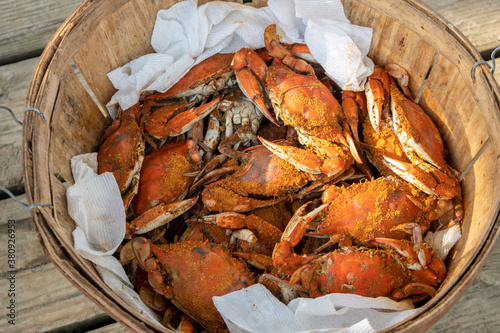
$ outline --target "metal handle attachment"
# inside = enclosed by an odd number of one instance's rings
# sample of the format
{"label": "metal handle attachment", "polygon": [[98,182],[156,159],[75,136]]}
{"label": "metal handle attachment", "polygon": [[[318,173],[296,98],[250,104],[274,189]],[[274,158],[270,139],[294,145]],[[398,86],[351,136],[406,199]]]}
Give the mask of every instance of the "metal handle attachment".
{"label": "metal handle attachment", "polygon": [[[52,207],[52,205],[47,203],[38,203],[31,205],[26,205],[28,204],[22,202],[15,197],[14,194],[7,189],[2,186],[0,186],[0,190],[4,192],[21,205],[28,208],[29,215],[30,213],[31,215],[31,210],[34,208],[42,206],[48,207]],[[9,107],[2,105],[0,105],[0,109],[4,109],[8,111],[11,115],[14,120],[20,125],[24,124],[19,120],[16,117],[13,111]],[[23,115],[24,114],[28,111],[34,111],[39,114],[43,122],[45,123],[45,118],[44,116],[39,109],[32,107],[27,107],[24,111]]]}
{"label": "metal handle attachment", "polygon": [[[13,118],[19,125],[23,125],[23,123],[19,120],[16,117],[13,111],[9,107],[2,105],[0,105],[0,109],[4,109],[10,112],[10,113]],[[39,114],[43,122],[45,123],[45,118],[43,114],[42,114],[40,110],[34,107],[28,107],[24,110],[23,115],[28,111],[34,111]]]}
{"label": "metal handle attachment", "polygon": [[4,192],[21,205],[27,208],[30,215],[31,215],[31,210],[34,208],[43,206],[48,207],[52,207],[52,205],[47,203],[38,203],[31,205],[24,203],[16,198],[14,194],[7,189],[2,186],[0,186],[0,190]]}
{"label": "metal handle attachment", "polygon": [[490,69],[492,74],[494,74],[496,66],[495,61],[495,57],[497,52],[500,51],[500,46],[496,48],[495,48],[491,55],[492,66],[491,66],[484,60],[479,61],[475,63],[471,70],[471,76],[474,83],[475,81],[475,76],[474,74],[476,67],[482,64],[486,64],[489,69]]}

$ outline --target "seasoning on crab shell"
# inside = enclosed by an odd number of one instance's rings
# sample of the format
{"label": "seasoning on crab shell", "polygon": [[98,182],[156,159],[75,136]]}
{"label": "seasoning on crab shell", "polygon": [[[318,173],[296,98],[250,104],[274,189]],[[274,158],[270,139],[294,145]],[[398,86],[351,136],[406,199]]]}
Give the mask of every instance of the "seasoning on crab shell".
{"label": "seasoning on crab shell", "polygon": [[137,118],[140,118],[141,110],[140,104],[136,104],[126,110],[120,110],[112,124],[108,127],[103,135],[102,142],[99,148],[98,155],[98,175],[107,172],[112,172],[117,182],[119,188],[122,195],[131,187],[133,192],[137,190],[133,188],[137,180],[137,176],[143,162],[144,156],[144,141],[142,137],[142,132],[138,124]]}
{"label": "seasoning on crab shell", "polygon": [[249,211],[256,208],[261,207],[268,206],[279,202],[287,195],[297,190],[306,184],[309,180],[308,176],[304,173],[297,170],[294,166],[271,153],[266,147],[260,147],[251,151],[248,161],[242,167],[240,171],[226,178],[206,186],[202,194],[203,203],[212,211],[224,212],[228,211],[237,212]]}
{"label": "seasoning on crab shell", "polygon": [[244,265],[219,246],[206,242],[179,242],[171,244],[160,245],[151,247],[159,261],[146,260],[146,267],[149,273],[149,280],[155,290],[170,299],[181,310],[192,317],[210,331],[215,332],[226,331],[225,323],[215,307],[211,297],[220,296],[250,286],[254,283],[252,275]]}
{"label": "seasoning on crab shell", "polygon": [[403,228],[410,223],[418,223],[424,233],[429,229],[431,220],[435,217],[436,199],[425,196],[411,187],[403,181],[390,177],[383,177],[345,187],[332,186],[324,192],[322,197],[323,203],[331,203],[327,209],[319,215],[321,220],[316,232],[320,234],[346,234],[353,237],[357,241],[362,243],[366,240],[378,237],[385,237],[397,239],[407,238],[410,234]]}
{"label": "seasoning on crab shell", "polygon": [[166,145],[156,150],[145,158],[141,171],[138,193],[134,199],[135,205],[136,213],[139,214],[161,203],[169,203],[178,201],[183,199],[192,180],[192,177],[187,177],[183,174],[196,170],[196,165],[189,156],[189,148],[187,142],[179,142]]}
{"label": "seasoning on crab shell", "polygon": [[411,276],[408,270],[392,257],[390,252],[370,249],[360,250],[355,251],[347,248],[341,250],[337,250],[326,255],[316,262],[311,263],[313,267],[317,267],[317,274],[316,276],[318,288],[321,292],[312,297],[330,293],[350,293],[358,295],[370,297],[389,296],[392,292],[405,286],[411,281]]}

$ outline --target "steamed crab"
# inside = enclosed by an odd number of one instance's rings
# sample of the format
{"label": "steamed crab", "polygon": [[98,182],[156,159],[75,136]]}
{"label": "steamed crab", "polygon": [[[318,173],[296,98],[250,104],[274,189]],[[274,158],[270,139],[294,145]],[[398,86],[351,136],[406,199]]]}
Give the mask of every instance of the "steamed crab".
{"label": "steamed crab", "polygon": [[249,211],[256,208],[272,205],[282,200],[289,194],[297,190],[309,182],[309,178],[306,173],[299,171],[287,162],[276,156],[264,147],[259,146],[244,155],[246,161],[239,167],[235,173],[223,179],[206,186],[202,193],[202,200],[206,207],[213,211],[224,212],[228,211],[237,212],[242,212]]}
{"label": "steamed crab", "polygon": [[144,104],[144,117],[143,121],[146,132],[154,138],[159,140],[163,140],[170,136],[175,136],[184,133],[193,127],[195,123],[204,118],[216,108],[221,98],[215,99],[199,107],[193,107],[198,103],[217,92],[229,87],[234,84],[231,78],[235,72],[230,64],[234,54],[217,54],[202,61],[198,64],[192,67],[187,74],[183,77],[167,91],[163,93],[152,93],[144,92],[140,102]]}
{"label": "steamed crab", "polygon": [[197,169],[197,162],[201,159],[192,140],[167,144],[147,155],[142,166],[140,179],[137,194],[133,199],[136,218],[127,226],[127,235],[135,233],[141,234],[166,223],[190,209],[196,203],[197,197],[184,200],[192,180],[192,178],[184,176],[184,173],[191,172]]}
{"label": "steamed crab", "polygon": [[254,283],[252,275],[240,262],[219,246],[206,242],[180,242],[169,244],[155,245],[143,237],[133,239],[131,245],[139,264],[148,274],[149,283],[155,291],[171,300],[174,305],[197,321],[211,332],[227,331],[224,321],[214,306],[212,296],[220,296],[249,286]]}
{"label": "steamed crab", "polygon": [[139,181],[139,173],[143,162],[145,145],[139,125],[142,109],[139,103],[126,110],[120,110],[117,116],[113,122],[106,130],[102,138],[98,153],[98,175],[107,172],[112,172],[117,182],[119,190],[122,194],[125,209],[126,211],[132,199],[137,192]]}
{"label": "steamed crab", "polygon": [[[278,60],[268,67],[264,61],[253,50],[243,48],[236,53],[233,60],[233,65],[239,85],[247,97],[253,101],[259,109],[269,120],[278,125],[277,121],[272,117],[266,104],[266,95],[270,99],[277,117],[283,120],[284,124],[296,127],[299,140],[302,144],[312,149],[315,155],[313,163],[315,167],[311,168],[309,163],[305,165],[301,162],[308,159],[301,156],[302,149],[297,147],[284,146],[277,143],[263,141],[264,145],[293,164],[299,169],[309,173],[334,175],[344,172],[353,162],[353,155],[359,160],[359,156],[348,128],[342,108],[326,86],[316,78],[313,68],[303,60],[295,58],[290,52],[277,41],[276,25],[270,25],[266,30],[264,35],[267,50],[271,56]],[[306,152],[302,155],[311,155]]]}
{"label": "steamed crab", "polygon": [[273,253],[273,262],[275,266],[280,268],[280,273],[291,275],[289,284],[297,287],[299,291],[313,297],[317,297],[331,292],[350,293],[369,297],[388,296],[398,300],[415,295],[434,296],[436,292],[434,288],[445,276],[446,270],[444,264],[421,239],[421,230],[418,225],[414,225],[414,234],[412,242],[387,238],[376,238],[368,240],[369,244],[379,246],[385,249],[375,249],[362,246],[360,247],[345,246],[322,255],[298,255],[293,253],[293,249],[299,242],[306,231],[307,223],[324,209],[324,205],[310,212],[307,219],[294,219],[287,227]]}
{"label": "steamed crab", "polygon": [[[219,140],[220,131],[225,131],[225,136],[230,137],[233,133],[233,128],[249,124],[255,133],[263,116],[251,102],[241,96],[241,91],[233,87],[236,82],[233,78],[234,71],[231,64],[234,54],[215,54],[196,65],[170,89],[163,93],[156,93],[142,97],[141,101],[144,105],[144,116],[142,121],[146,134],[147,139],[151,138],[162,141],[169,137],[173,137],[193,129],[197,125],[203,126],[203,119],[210,114],[210,119],[205,138],[200,138],[207,151],[213,152]],[[154,146],[154,141],[148,141]],[[213,96],[212,101],[209,96]]]}
{"label": "steamed crab", "polygon": [[312,234],[330,235],[333,239],[337,239],[341,236],[348,236],[358,243],[366,244],[367,240],[380,237],[399,239],[407,238],[408,234],[406,226],[410,224],[418,224],[424,233],[429,229],[431,221],[437,218],[442,212],[438,211],[437,199],[429,197],[405,182],[399,179],[391,177],[381,177],[376,179],[362,182],[346,187],[331,186],[322,194],[322,202],[330,205],[319,216],[319,222]]}
{"label": "steamed crab", "polygon": [[[378,147],[381,151],[375,153],[376,162],[382,171],[388,169],[426,193],[444,199],[450,199],[460,195],[460,186],[457,179],[458,173],[447,165],[443,157],[445,149],[439,132],[432,120],[413,99],[407,87],[409,77],[407,71],[399,65],[390,63],[386,66],[387,72],[380,67],[376,67],[374,73],[370,76],[366,86],[367,103],[371,128],[366,128],[369,124],[364,122],[364,132],[366,140],[372,145]],[[401,93],[392,77],[396,77],[405,94]]]}

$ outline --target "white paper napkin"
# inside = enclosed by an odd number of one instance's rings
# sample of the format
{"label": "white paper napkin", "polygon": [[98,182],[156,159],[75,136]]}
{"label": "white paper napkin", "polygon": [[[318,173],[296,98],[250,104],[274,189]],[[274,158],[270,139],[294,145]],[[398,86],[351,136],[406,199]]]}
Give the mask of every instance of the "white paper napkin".
{"label": "white paper napkin", "polygon": [[285,333],[298,332],[365,332],[370,333],[382,330],[408,317],[418,310],[413,308],[413,304],[407,301],[395,302],[385,297],[371,298],[348,294],[331,294],[314,299],[300,298],[291,301],[287,307],[277,299],[261,284],[257,284],[250,287],[219,297],[213,297],[214,303],[224,319],[231,332],[281,332]]}
{"label": "white paper napkin", "polygon": [[344,90],[362,90],[365,79],[373,72],[373,62],[366,56],[371,43],[372,29],[350,24],[344,13],[340,0],[324,0],[320,1],[304,0],[269,0],[269,5],[258,9],[240,4],[224,2],[211,2],[198,7],[195,0],[188,0],[176,4],[170,8],[158,12],[152,37],[151,44],[157,53],[145,55],[109,73],[108,77],[118,90],[106,106],[114,118],[118,104],[125,110],[137,102],[142,91],[153,90],[164,92],[179,80],[192,66],[216,53],[234,53],[242,47],[257,48],[264,47],[264,31],[267,26],[274,23],[278,25],[279,33],[285,43],[305,43],[310,47],[311,53],[325,69],[326,73]]}
{"label": "white paper napkin", "polygon": [[453,226],[433,232],[429,231],[425,236],[424,241],[430,245],[433,249],[436,254],[444,261],[448,255],[451,249],[462,237],[460,224],[455,224]]}
{"label": "white paper napkin", "polygon": [[72,171],[75,184],[67,189],[68,212],[77,225],[73,233],[75,251],[83,257],[93,262],[103,280],[117,295],[134,309],[158,323],[159,327],[163,327],[159,321],[159,317],[142,302],[139,296],[135,291],[122,266],[113,254],[124,239],[126,218],[120,191],[112,173],[104,173],[97,176],[97,152],[73,157],[71,161]]}

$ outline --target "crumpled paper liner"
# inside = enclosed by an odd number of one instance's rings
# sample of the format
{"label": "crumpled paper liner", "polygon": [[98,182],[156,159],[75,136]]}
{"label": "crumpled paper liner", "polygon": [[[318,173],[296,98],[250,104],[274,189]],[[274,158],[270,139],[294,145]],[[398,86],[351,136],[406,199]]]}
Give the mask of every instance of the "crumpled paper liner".
{"label": "crumpled paper liner", "polygon": [[76,156],[72,158],[71,163],[75,184],[67,189],[68,212],[77,225],[73,233],[75,252],[94,263],[97,270],[105,283],[123,300],[135,310],[156,322],[162,327],[159,316],[146,306],[135,291],[121,264],[113,255],[124,238],[126,217],[120,192],[116,181],[112,173],[104,173],[97,176],[97,153],[91,153]]}
{"label": "crumpled paper liner", "polygon": [[462,236],[460,224],[454,224],[453,226],[433,232],[429,231],[425,236],[424,241],[432,247],[435,253],[440,259],[444,261],[447,257],[452,247],[459,241]]}
{"label": "crumpled paper liner", "polygon": [[283,304],[275,297],[261,284],[257,284],[250,287],[219,297],[214,297],[214,303],[223,317],[231,332],[256,332],[323,332],[327,331],[344,332],[375,332],[391,326],[413,314],[417,311],[409,301],[396,302],[384,297],[374,298],[368,298],[356,295],[346,294],[331,294],[314,299],[300,298],[294,299],[287,305]]}
{"label": "crumpled paper liner", "polygon": [[340,0],[313,1],[309,0],[269,0],[267,7],[257,8],[230,2],[211,2],[198,7],[196,1],[188,0],[176,4],[166,10],[160,10],[157,15],[151,43],[156,53],[144,55],[113,71],[108,74],[109,79],[118,90],[107,105],[112,117],[116,114],[117,104],[126,109],[137,103],[141,92],[152,90],[163,92],[167,90],[181,78],[192,66],[217,53],[233,53],[243,47],[247,47],[255,49],[264,47],[264,29],[275,22],[282,41],[288,43],[306,43],[315,59],[322,65],[329,77],[345,90],[362,90],[366,79],[373,71],[374,64],[367,56],[372,36],[372,29],[351,24],[346,17]]}

